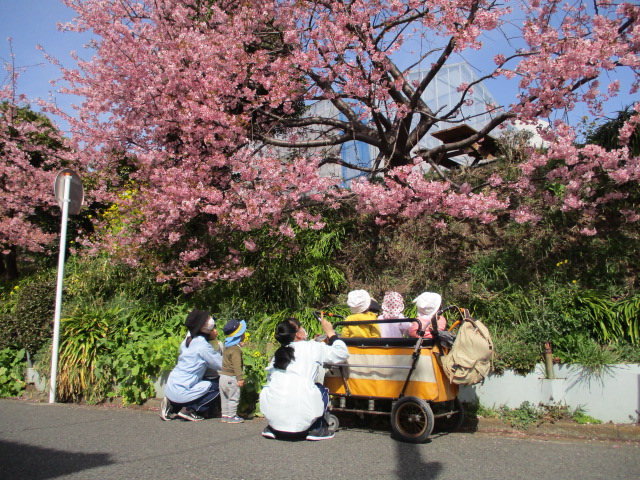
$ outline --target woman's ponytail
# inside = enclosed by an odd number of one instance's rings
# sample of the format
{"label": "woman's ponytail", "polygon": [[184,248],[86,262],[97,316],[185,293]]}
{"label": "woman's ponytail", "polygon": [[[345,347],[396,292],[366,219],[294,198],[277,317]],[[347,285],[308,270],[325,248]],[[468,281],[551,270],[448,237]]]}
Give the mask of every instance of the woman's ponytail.
{"label": "woman's ponytail", "polygon": [[295,350],[290,344],[294,339],[298,329],[298,325],[290,319],[287,319],[277,324],[274,337],[281,345],[276,351],[274,355],[274,367],[285,371],[288,366],[295,358],[294,354]]}

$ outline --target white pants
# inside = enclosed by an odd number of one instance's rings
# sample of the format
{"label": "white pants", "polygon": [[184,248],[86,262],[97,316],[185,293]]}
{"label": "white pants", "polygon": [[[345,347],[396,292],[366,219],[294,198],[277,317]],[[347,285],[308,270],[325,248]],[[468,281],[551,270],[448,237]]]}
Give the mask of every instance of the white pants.
{"label": "white pants", "polygon": [[238,405],[240,398],[240,393],[241,389],[238,385],[237,378],[234,376],[223,375],[220,375],[221,409],[222,417],[236,417]]}

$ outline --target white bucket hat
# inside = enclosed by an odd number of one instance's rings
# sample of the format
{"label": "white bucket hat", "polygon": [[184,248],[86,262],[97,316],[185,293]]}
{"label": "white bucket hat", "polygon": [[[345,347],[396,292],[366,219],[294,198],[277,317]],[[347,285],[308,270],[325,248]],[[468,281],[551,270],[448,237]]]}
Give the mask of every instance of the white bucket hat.
{"label": "white bucket hat", "polygon": [[431,317],[437,313],[441,305],[442,299],[440,295],[436,293],[430,292],[425,292],[416,297],[413,301],[417,307],[418,314],[427,317]]}
{"label": "white bucket hat", "polygon": [[364,290],[355,290],[348,293],[347,304],[349,307],[352,314],[361,313],[367,311],[371,303],[371,298],[369,294]]}

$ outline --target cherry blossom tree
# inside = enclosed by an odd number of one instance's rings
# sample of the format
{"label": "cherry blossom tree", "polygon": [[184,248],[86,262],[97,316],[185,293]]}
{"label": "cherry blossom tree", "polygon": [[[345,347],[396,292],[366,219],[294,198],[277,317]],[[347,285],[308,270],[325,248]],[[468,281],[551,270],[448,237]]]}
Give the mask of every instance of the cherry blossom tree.
{"label": "cherry blossom tree", "polygon": [[[16,99],[11,86],[0,89],[0,240],[3,258],[0,267],[0,272],[10,278],[16,278],[18,274],[17,257],[19,252],[43,252],[54,243],[60,228],[59,221],[56,221],[57,207],[53,192],[54,179],[62,166],[69,163],[63,159],[65,155],[64,139],[48,118],[31,110],[25,103],[25,98]],[[15,104],[21,101],[22,107]]]}
{"label": "cherry blossom tree", "polygon": [[[238,251],[226,248],[238,234],[267,226],[283,237],[293,236],[295,228],[323,228],[316,204],[337,207],[342,200],[354,198],[361,211],[375,214],[381,223],[390,218],[429,216],[440,226],[448,216],[488,223],[505,214],[517,222],[536,222],[548,206],[579,212],[581,232],[592,235],[603,205],[620,200],[640,177],[640,159],[630,154],[626,144],[640,120],[640,102],[622,128],[619,147],[609,150],[593,145],[579,145],[576,129],[563,118],[581,104],[594,116],[603,115],[605,102],[619,95],[637,95],[640,60],[640,7],[631,3],[535,0],[499,3],[489,0],[268,0],[257,2],[228,0],[62,0],[79,14],[67,28],[95,33],[92,58],[63,73],[70,92],[86,98],[77,115],[68,117],[87,167],[102,177],[101,199],[114,203],[109,213],[119,219],[100,228],[98,240],[134,263],[160,250],[159,278],[180,277],[196,286],[200,282],[249,274],[238,265]],[[531,151],[514,178],[503,178],[484,160],[468,166],[489,171],[475,183],[459,181],[447,158],[486,141],[515,120],[534,126],[540,117],[551,121],[549,128],[538,130],[550,146],[545,151]],[[426,148],[420,140],[437,130],[470,122],[464,111],[479,83],[514,82],[519,93],[511,104],[484,106],[482,128],[469,136]],[[423,94],[446,64],[489,52],[491,61],[482,63],[475,81],[458,85],[455,101],[438,109],[426,103]],[[369,165],[357,165],[337,154],[335,149],[354,140],[375,147],[377,155]],[[344,190],[339,179],[320,175],[321,167],[334,164],[366,173]],[[300,107],[326,101],[335,115],[299,114]],[[534,205],[526,200],[550,182],[564,187],[542,194],[543,202]],[[126,178],[113,174],[125,157],[131,168]],[[631,207],[622,213],[628,222],[637,222],[639,213]],[[628,72],[628,86],[617,80],[620,71]],[[244,236],[242,248],[255,248],[251,238]],[[596,182],[610,183],[603,196]],[[419,68],[423,73],[417,81],[409,74]]]}

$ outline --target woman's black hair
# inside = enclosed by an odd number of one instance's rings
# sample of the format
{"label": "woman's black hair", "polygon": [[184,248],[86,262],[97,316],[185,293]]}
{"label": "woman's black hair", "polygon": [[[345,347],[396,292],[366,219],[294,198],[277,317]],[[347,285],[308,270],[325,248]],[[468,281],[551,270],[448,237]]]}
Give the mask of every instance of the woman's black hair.
{"label": "woman's black hair", "polygon": [[194,335],[189,335],[186,339],[186,347],[188,348],[191,342],[194,338],[198,336],[202,336],[206,338],[208,341],[209,335],[211,333],[207,332],[207,333],[199,331]]}
{"label": "woman's black hair", "polygon": [[274,355],[274,368],[285,370],[294,358],[294,349],[290,344],[294,339],[299,327],[299,322],[294,318],[287,318],[276,325],[275,334],[275,338],[281,345],[276,351]]}
{"label": "woman's black hair", "polygon": [[301,323],[300,322],[297,318],[293,317],[289,317],[284,320],[287,321],[294,323],[298,329],[301,327]]}

